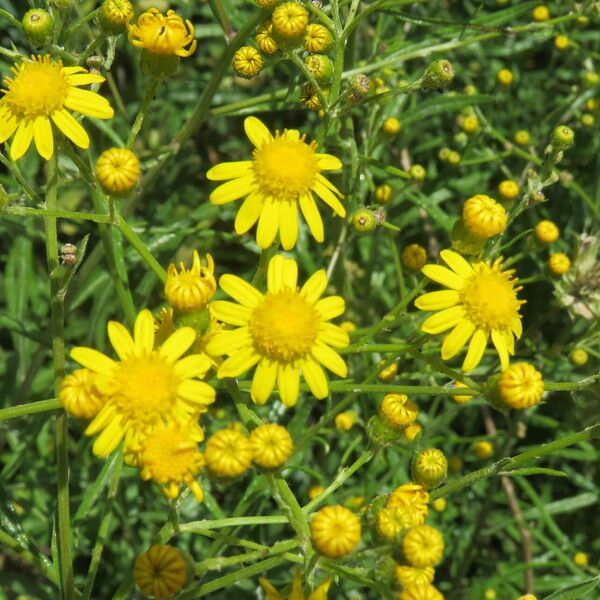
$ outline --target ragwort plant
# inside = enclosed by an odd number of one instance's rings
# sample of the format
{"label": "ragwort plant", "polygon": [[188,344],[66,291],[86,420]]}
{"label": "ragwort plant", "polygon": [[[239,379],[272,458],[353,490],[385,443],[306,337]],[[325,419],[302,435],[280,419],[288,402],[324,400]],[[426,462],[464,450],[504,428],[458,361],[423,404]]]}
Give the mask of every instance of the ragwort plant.
{"label": "ragwort plant", "polygon": [[74,600],[143,598],[397,598],[401,600],[512,600],[593,598],[600,588],[599,547],[592,519],[598,500],[600,313],[600,181],[598,177],[599,3],[428,2],[422,0],[233,2],[48,0],[25,3],[3,0],[1,6],[0,174],[2,345],[0,597]]}

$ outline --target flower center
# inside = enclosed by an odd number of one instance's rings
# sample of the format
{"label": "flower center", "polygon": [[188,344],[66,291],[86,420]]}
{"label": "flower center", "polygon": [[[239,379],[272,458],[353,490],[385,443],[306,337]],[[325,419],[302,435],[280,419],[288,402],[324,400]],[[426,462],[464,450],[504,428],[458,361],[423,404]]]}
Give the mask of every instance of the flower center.
{"label": "flower center", "polygon": [[300,196],[306,193],[310,190],[319,171],[314,151],[314,145],[305,144],[304,138],[292,139],[287,137],[279,135],[271,142],[254,151],[254,167],[257,183],[263,195],[271,197],[277,200],[298,200]]}
{"label": "flower center", "polygon": [[17,116],[32,118],[44,115],[48,116],[62,107],[66,99],[69,87],[68,81],[61,71],[62,67],[62,62],[50,62],[49,57],[36,57],[30,62],[26,61],[12,68],[15,75],[14,80],[8,77],[3,80],[7,88],[5,100]]}
{"label": "flower center", "polygon": [[292,362],[306,355],[310,350],[316,340],[320,320],[314,307],[310,304],[295,291],[283,291],[275,293],[268,293],[263,300],[253,311],[250,323],[250,329],[257,353],[267,358],[283,362]]}
{"label": "flower center", "polygon": [[483,269],[475,273],[466,284],[461,293],[463,306],[468,318],[479,328],[489,331],[496,329],[505,329],[510,328],[512,322],[517,318],[520,303],[517,298],[513,280],[510,279],[510,275],[482,264]]}
{"label": "flower center", "polygon": [[138,356],[125,360],[121,364],[121,372],[118,377],[119,389],[115,395],[117,404],[120,412],[130,419],[143,422],[153,421],[157,417],[170,411],[177,398],[177,388],[179,380],[174,371],[173,366],[154,352],[146,356]]}

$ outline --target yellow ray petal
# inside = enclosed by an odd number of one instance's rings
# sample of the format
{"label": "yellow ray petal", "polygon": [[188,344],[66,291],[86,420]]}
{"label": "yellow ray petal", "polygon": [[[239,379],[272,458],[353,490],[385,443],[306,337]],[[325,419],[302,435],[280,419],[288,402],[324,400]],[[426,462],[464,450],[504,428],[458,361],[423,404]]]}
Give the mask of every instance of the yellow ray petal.
{"label": "yellow ray petal", "polygon": [[69,85],[74,86],[79,86],[86,85],[94,83],[101,83],[105,81],[104,77],[98,74],[90,73],[79,73],[75,74],[68,75],[68,81]]}
{"label": "yellow ray petal", "polygon": [[[196,331],[190,327],[181,327],[172,334],[169,337],[159,348],[159,355],[169,361],[173,363],[183,356],[192,345],[196,339]],[[136,337],[136,344],[137,342],[137,334]]]}
{"label": "yellow ray petal", "polygon": [[269,261],[267,277],[268,288],[269,292],[278,292],[285,289],[292,290],[296,290],[298,270],[296,260],[288,259],[282,255],[277,255]]}
{"label": "yellow ray petal", "polygon": [[316,303],[325,290],[328,282],[326,272],[325,270],[321,269],[313,274],[305,283],[301,289],[300,294],[303,297],[310,303]]}
{"label": "yellow ray petal", "polygon": [[441,350],[441,356],[443,360],[448,360],[450,359],[460,352],[474,332],[476,327],[467,319],[462,319],[444,339]]}
{"label": "yellow ray petal", "polygon": [[108,101],[97,93],[75,87],[70,87],[65,100],[64,106],[87,116],[102,119],[109,119],[114,116],[114,112]]}
{"label": "yellow ray petal", "polygon": [[13,113],[5,109],[6,110],[0,110],[0,143],[4,142],[13,134],[16,129],[19,122]]}
{"label": "yellow ray petal", "polygon": [[295,405],[297,401],[299,390],[299,369],[289,364],[285,365],[280,365],[279,367],[277,381],[278,379],[278,389],[281,401],[285,406],[290,407]]}
{"label": "yellow ray petal", "polygon": [[290,250],[295,246],[298,236],[298,218],[297,201],[284,201],[279,203],[279,229],[282,246],[284,250]]}
{"label": "yellow ray petal", "polygon": [[301,366],[301,371],[304,378],[314,396],[318,399],[322,399],[328,396],[329,392],[328,387],[328,380],[322,368],[318,363],[311,359],[307,359]]}
{"label": "yellow ray petal", "polygon": [[253,308],[263,299],[263,295],[250,284],[235,275],[225,274],[220,278],[219,283],[220,287],[230,296],[243,305],[249,308]]}
{"label": "yellow ray petal", "polygon": [[457,274],[462,277],[466,278],[472,275],[474,271],[472,267],[465,258],[456,252],[447,249],[441,251],[440,255],[443,261]]}
{"label": "yellow ray petal", "polygon": [[253,343],[248,327],[241,327],[234,330],[221,332],[210,339],[206,347],[206,351],[212,355],[219,355],[232,354],[244,346],[252,347]]}
{"label": "yellow ray petal", "polygon": [[487,343],[488,335],[483,329],[477,329],[472,336],[469,347],[462,366],[463,371],[468,372],[476,368],[480,361],[484,353]]}
{"label": "yellow ray petal", "polygon": [[251,387],[251,399],[257,404],[261,405],[266,403],[272,392],[277,377],[278,365],[275,361],[271,361],[267,359],[262,359],[259,363],[254,374]]}
{"label": "yellow ray petal", "polygon": [[51,158],[54,152],[54,143],[51,124],[49,118],[45,115],[41,115],[36,117],[33,123],[33,127],[34,139],[37,151],[41,156],[47,160]]}
{"label": "yellow ray petal", "polygon": [[74,143],[78,146],[85,149],[89,147],[89,138],[85,130],[74,118],[67,110],[59,110],[52,113],[51,118],[60,130]]}
{"label": "yellow ray petal", "polygon": [[231,180],[219,186],[210,194],[209,199],[212,204],[219,205],[228,203],[238,199],[252,192],[255,188],[253,176],[246,176]]}
{"label": "yellow ray petal", "polygon": [[454,290],[460,290],[464,284],[464,279],[449,269],[440,265],[429,264],[431,265],[425,265],[422,270],[423,274],[432,280]]}
{"label": "yellow ray petal", "polygon": [[494,329],[491,333],[492,341],[498,353],[500,359],[501,367],[503,371],[507,369],[509,365],[509,350],[504,336],[500,330]]}
{"label": "yellow ray petal", "polygon": [[314,184],[313,187],[314,192],[339,216],[343,218],[347,215],[345,209],[339,200],[331,190],[317,180]]}
{"label": "yellow ray petal", "polygon": [[250,193],[243,202],[236,216],[234,225],[236,233],[241,235],[245,233],[255,224],[259,217],[263,206],[263,199],[261,195],[257,193]]}
{"label": "yellow ray petal", "polygon": [[349,338],[348,333],[336,325],[329,323],[322,323],[319,329],[318,336],[318,340],[330,346],[341,348],[347,346],[349,343]]}
{"label": "yellow ray petal", "polygon": [[116,449],[123,438],[124,432],[120,425],[117,421],[112,420],[96,439],[92,448],[94,455],[100,458],[104,458],[111,454]]}
{"label": "yellow ray petal", "polygon": [[219,368],[218,373],[218,378],[229,377],[236,377],[246,372],[260,360],[261,356],[257,354],[253,347],[243,347],[235,352],[227,359],[223,362]]}
{"label": "yellow ray petal", "polygon": [[195,377],[203,377],[211,367],[211,361],[207,356],[199,354],[194,354],[181,358],[174,366],[174,374],[181,379],[187,379]]}
{"label": "yellow ray petal", "polygon": [[258,579],[260,585],[262,586],[266,593],[266,600],[284,600],[283,596],[270,584],[267,579],[262,578]]}
{"label": "yellow ray petal", "polygon": [[75,361],[94,372],[109,375],[118,367],[117,363],[105,355],[92,348],[82,347],[76,347],[71,350],[70,355]]}
{"label": "yellow ray petal", "polygon": [[426,333],[433,334],[437,334],[454,327],[464,316],[464,312],[462,306],[453,306],[436,313],[425,320],[421,326],[421,330]]}
{"label": "yellow ray petal", "polygon": [[324,240],[324,233],[323,222],[313,197],[310,192],[300,197],[299,202],[302,213],[315,240],[321,244]]}
{"label": "yellow ray petal", "polygon": [[520,338],[522,334],[522,322],[521,318],[517,317],[511,322],[511,329],[517,338]]}
{"label": "yellow ray petal", "polygon": [[261,212],[258,224],[256,239],[258,246],[262,249],[266,249],[273,243],[279,227],[279,217],[280,203],[270,198],[266,200]]}
{"label": "yellow ray petal", "polygon": [[216,392],[211,386],[204,382],[190,379],[187,379],[180,383],[177,389],[178,396],[191,403],[204,405],[214,403]]}
{"label": "yellow ray petal", "polygon": [[318,341],[316,342],[311,349],[311,353],[314,358],[332,372],[341,377],[346,377],[347,373],[347,366],[341,356],[328,346]]}
{"label": "yellow ray petal", "polygon": [[316,182],[317,181],[326,187],[336,195],[340,198],[344,198],[344,195],[338,190],[336,186],[331,183],[327,178],[320,174],[317,174],[316,178]]}
{"label": "yellow ray petal", "polygon": [[331,585],[332,581],[332,577],[327,577],[309,596],[308,600],[327,600],[328,591]]}
{"label": "yellow ray petal", "polygon": [[[154,327],[154,320],[152,314],[148,309],[144,309],[137,315],[134,325],[134,333],[133,337],[136,348],[138,354],[148,354],[152,352],[154,345],[154,338],[155,334]],[[168,355],[161,351],[161,355],[166,356]]]}
{"label": "yellow ray petal", "polygon": [[207,179],[214,181],[223,181],[243,177],[252,174],[253,161],[234,161],[232,162],[226,162],[218,164],[212,167],[206,174]]}
{"label": "yellow ray petal", "polygon": [[85,430],[85,434],[89,436],[94,435],[105,428],[110,421],[115,420],[116,410],[113,404],[105,404],[99,412],[90,423]]}
{"label": "yellow ray petal", "polygon": [[343,165],[342,161],[338,158],[332,155],[328,154],[316,154],[317,159],[319,168],[323,171],[333,170],[337,170],[342,169]]}
{"label": "yellow ray petal", "polygon": [[15,161],[22,157],[29,148],[30,145],[33,138],[34,131],[33,126],[33,120],[21,120],[17,129],[10,148],[10,156]]}
{"label": "yellow ray petal", "polygon": [[242,326],[247,325],[250,320],[252,312],[250,308],[228,301],[216,301],[211,304],[211,310],[214,317],[226,323],[233,325]]}
{"label": "yellow ray petal", "polygon": [[421,310],[432,311],[448,308],[457,304],[460,297],[458,292],[454,290],[442,290],[428,293],[419,296],[414,302],[415,306]]}
{"label": "yellow ray petal", "polygon": [[288,600],[305,600],[304,594],[302,588],[302,575],[300,569],[296,568],[294,573],[294,577],[293,581],[292,590]]}
{"label": "yellow ray petal", "polygon": [[339,296],[330,296],[317,301],[315,305],[316,310],[323,320],[330,320],[344,313],[345,309],[345,300]]}
{"label": "yellow ray petal", "polygon": [[127,328],[120,323],[113,321],[109,321],[107,328],[108,336],[112,346],[121,360],[125,359],[135,353],[135,344]]}
{"label": "yellow ray petal", "polygon": [[246,134],[253,145],[258,149],[266,143],[273,141],[273,137],[267,127],[256,117],[247,117],[244,122],[244,127]]}

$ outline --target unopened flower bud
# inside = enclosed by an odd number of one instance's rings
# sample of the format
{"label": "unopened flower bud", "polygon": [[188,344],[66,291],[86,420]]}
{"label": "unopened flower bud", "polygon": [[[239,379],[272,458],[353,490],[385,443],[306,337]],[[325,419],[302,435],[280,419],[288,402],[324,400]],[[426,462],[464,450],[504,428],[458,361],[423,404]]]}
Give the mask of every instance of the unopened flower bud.
{"label": "unopened flower bud", "polygon": [[29,40],[34,44],[38,46],[44,45],[50,41],[54,28],[54,19],[51,14],[42,9],[31,9],[25,13],[22,19],[22,24],[23,30]]}
{"label": "unopened flower bud", "polygon": [[551,139],[551,143],[555,150],[559,151],[563,151],[568,149],[573,145],[575,136],[574,131],[570,128],[564,125],[560,125],[553,131]]}
{"label": "unopened flower bud", "polygon": [[441,59],[433,62],[428,66],[423,76],[421,84],[424,90],[430,89],[435,90],[446,88],[452,83],[455,75],[455,71],[452,63],[445,59]]}
{"label": "unopened flower bud", "polygon": [[375,201],[379,204],[385,205],[389,203],[393,195],[393,191],[391,187],[387,184],[383,184],[376,187],[374,193]]}
{"label": "unopened flower bud", "polygon": [[363,74],[356,74],[351,78],[350,86],[352,90],[355,95],[361,98],[367,95],[371,89],[372,86],[371,81],[367,75]]}
{"label": "unopened flower bud", "polygon": [[373,211],[365,208],[356,211],[350,219],[351,225],[356,232],[362,234],[369,233],[374,230],[377,225],[377,218]]}
{"label": "unopened flower bud", "polygon": [[333,65],[331,61],[327,56],[319,54],[314,54],[306,57],[304,62],[307,69],[313,76],[318,83],[328,83],[331,79],[333,71]]}
{"label": "unopened flower bud", "polygon": [[408,172],[410,177],[413,181],[419,181],[419,182],[424,180],[426,176],[426,171],[423,165],[415,164],[410,167]]}
{"label": "unopened flower bud", "polygon": [[411,469],[413,480],[421,485],[426,489],[431,489],[436,487],[443,483],[447,477],[448,463],[444,453],[440,450],[435,448],[431,448],[418,453],[412,465]]}

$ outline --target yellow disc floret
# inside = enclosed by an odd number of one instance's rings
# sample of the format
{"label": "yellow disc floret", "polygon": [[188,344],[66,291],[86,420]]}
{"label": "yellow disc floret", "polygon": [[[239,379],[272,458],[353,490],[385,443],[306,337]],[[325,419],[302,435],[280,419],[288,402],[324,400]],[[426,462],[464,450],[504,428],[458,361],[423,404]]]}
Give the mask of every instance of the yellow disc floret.
{"label": "yellow disc floret", "polygon": [[249,439],[239,429],[232,427],[220,430],[214,434],[207,440],[205,452],[205,457],[206,465],[210,473],[217,477],[226,478],[231,478],[239,476],[246,472],[251,467],[253,456],[252,447]]}
{"label": "yellow disc floret", "polygon": [[293,449],[293,443],[290,434],[286,428],[274,423],[268,423],[256,427],[250,434],[250,442],[254,463],[259,466],[266,469],[276,469],[281,467],[288,460],[292,453]]}
{"label": "yellow disc floret", "polygon": [[174,547],[167,545],[153,545],[144,553],[139,556],[136,561],[133,574],[135,582],[144,595],[158,599],[166,599],[176,595],[183,587],[187,580],[187,570],[185,561],[181,553]]}
{"label": "yellow disc floret", "polygon": [[470,198],[464,203],[462,213],[464,225],[468,229],[470,233],[479,238],[488,238],[499,234],[503,232],[506,226],[507,220],[506,211],[503,206],[490,197],[481,194]]}
{"label": "yellow disc floret", "polygon": [[444,546],[443,538],[440,532],[436,529],[427,525],[421,525],[411,528],[405,535],[402,542],[402,549],[405,557],[412,565],[418,568],[433,567],[439,563],[442,557]]}
{"label": "yellow disc floret", "polygon": [[516,363],[503,372],[498,383],[498,390],[501,398],[504,403],[511,408],[522,409],[531,407],[539,403],[542,397],[544,390],[544,385],[542,374],[530,364],[526,363]]}
{"label": "yellow disc floret", "polygon": [[337,505],[321,508],[314,516],[310,525],[312,543],[317,551],[330,558],[339,558],[352,552],[360,542],[361,534],[361,525],[355,514],[343,506]]}
{"label": "yellow disc floret", "polygon": [[95,173],[99,183],[106,192],[117,195],[129,193],[135,187],[140,175],[140,167],[139,162],[136,156],[131,150],[124,148],[110,148],[102,153],[96,161],[95,169]]}

